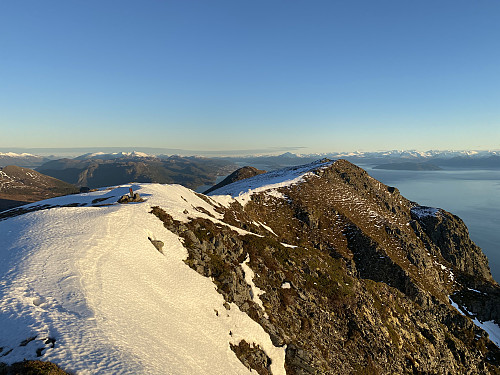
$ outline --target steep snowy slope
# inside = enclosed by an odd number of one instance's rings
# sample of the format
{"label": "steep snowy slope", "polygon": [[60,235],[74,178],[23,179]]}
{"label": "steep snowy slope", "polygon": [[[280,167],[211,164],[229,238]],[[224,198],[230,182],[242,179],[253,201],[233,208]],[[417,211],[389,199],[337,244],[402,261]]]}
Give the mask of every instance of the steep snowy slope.
{"label": "steep snowy slope", "polygon": [[[0,272],[2,279],[0,286],[0,362],[11,363],[25,359],[40,359],[55,362],[65,369],[84,374],[106,373],[111,374],[167,373],[174,374],[245,374],[250,372],[230,349],[229,343],[237,344],[241,339],[259,345],[273,361],[273,374],[284,373],[284,348],[275,348],[264,330],[233,304],[224,306],[224,299],[216,291],[211,280],[198,274],[184,263],[187,253],[178,237],[164,228],[159,220],[149,213],[152,206],[159,205],[179,220],[187,220],[187,214],[218,220],[200,211],[219,216],[212,206],[189,190],[177,185],[165,186],[144,184],[132,186],[146,200],[142,203],[118,204],[96,207],[91,204],[101,197],[100,205],[114,202],[128,191],[128,186],[81,195],[50,199],[42,203],[50,206],[78,204],[82,207],[62,207],[37,211],[0,221]],[[162,254],[154,248],[148,237],[165,242]]]}

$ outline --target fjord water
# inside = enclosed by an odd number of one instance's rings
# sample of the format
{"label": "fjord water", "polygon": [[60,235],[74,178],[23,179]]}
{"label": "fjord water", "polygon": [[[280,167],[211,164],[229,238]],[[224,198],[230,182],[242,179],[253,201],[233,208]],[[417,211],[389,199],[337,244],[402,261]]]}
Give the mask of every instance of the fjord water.
{"label": "fjord water", "polygon": [[422,205],[442,208],[460,217],[468,227],[471,239],[481,248],[488,258],[492,274],[496,281],[500,281],[500,170],[451,169],[436,171],[410,171],[373,169],[366,165],[360,165],[373,177],[387,185],[397,187],[403,196]]}

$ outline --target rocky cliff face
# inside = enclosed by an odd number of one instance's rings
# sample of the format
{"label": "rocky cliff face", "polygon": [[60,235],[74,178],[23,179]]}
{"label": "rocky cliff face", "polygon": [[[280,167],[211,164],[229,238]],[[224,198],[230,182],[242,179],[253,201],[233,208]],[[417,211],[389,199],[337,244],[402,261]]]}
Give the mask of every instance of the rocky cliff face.
{"label": "rocky cliff face", "polygon": [[[255,190],[248,200],[202,197],[217,208],[229,226],[219,225],[208,219],[194,218],[187,223],[174,220],[160,205],[150,211],[163,221],[165,227],[181,237],[189,253],[187,264],[198,272],[211,278],[227,302],[233,302],[265,328],[276,346],[286,345],[286,369],[288,374],[408,373],[463,374],[500,374],[500,350],[470,318],[500,324],[500,287],[491,277],[486,257],[470,239],[464,223],[457,217],[442,210],[422,207],[402,197],[397,189],[387,186],[372,178],[362,169],[344,160],[338,160],[314,169],[301,180],[289,185]],[[241,345],[231,349],[260,374],[268,374],[267,357],[257,348]],[[250,286],[247,266],[255,273]],[[223,194],[224,188],[211,193]],[[450,301],[463,312],[459,312]]]}

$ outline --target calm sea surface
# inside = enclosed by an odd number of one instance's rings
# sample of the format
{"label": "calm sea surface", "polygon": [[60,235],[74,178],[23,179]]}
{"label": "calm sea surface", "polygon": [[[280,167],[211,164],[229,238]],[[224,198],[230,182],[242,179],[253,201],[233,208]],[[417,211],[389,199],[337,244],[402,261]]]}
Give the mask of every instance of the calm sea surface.
{"label": "calm sea surface", "polygon": [[394,171],[373,169],[369,166],[360,165],[372,176],[385,184],[397,187],[403,196],[422,205],[442,208],[460,217],[468,227],[471,239],[481,248],[488,258],[494,280],[500,281],[500,170],[466,170],[462,169],[433,171]]}

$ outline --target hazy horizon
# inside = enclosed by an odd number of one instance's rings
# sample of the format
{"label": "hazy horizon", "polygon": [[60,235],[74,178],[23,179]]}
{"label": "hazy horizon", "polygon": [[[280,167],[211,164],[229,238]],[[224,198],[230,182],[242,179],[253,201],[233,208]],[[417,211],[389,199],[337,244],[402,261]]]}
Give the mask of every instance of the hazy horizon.
{"label": "hazy horizon", "polygon": [[422,149],[407,149],[363,150],[333,150],[325,152],[306,152],[305,147],[291,147],[260,149],[246,150],[215,150],[211,151],[203,150],[192,150],[148,147],[81,147],[73,148],[69,147],[59,148],[42,147],[36,148],[10,147],[0,147],[0,153],[4,153],[11,152],[20,154],[25,153],[31,154],[37,156],[68,156],[75,157],[90,153],[99,153],[140,152],[152,155],[169,155],[192,156],[217,157],[225,157],[279,155],[286,153],[291,153],[297,155],[343,154],[361,152],[371,153],[396,151],[407,152],[465,152],[469,151],[486,152],[500,152],[500,149],[479,150],[477,149],[463,149],[459,150],[447,149],[430,149],[426,150]]}

